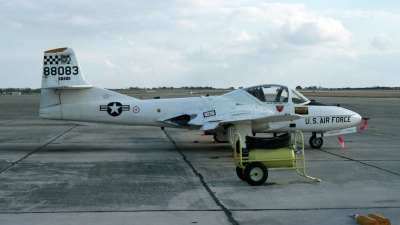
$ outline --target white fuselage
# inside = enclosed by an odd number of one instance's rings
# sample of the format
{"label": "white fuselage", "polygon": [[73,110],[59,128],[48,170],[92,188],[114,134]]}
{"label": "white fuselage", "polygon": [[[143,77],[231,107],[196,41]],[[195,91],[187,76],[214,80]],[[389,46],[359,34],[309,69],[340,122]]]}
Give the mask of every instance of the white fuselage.
{"label": "white fuselage", "polygon": [[[58,119],[83,123],[104,124],[117,124],[121,125],[171,127],[190,129],[199,129],[201,125],[209,121],[219,121],[232,115],[259,113],[277,113],[281,114],[290,113],[300,114],[301,118],[297,120],[280,122],[266,123],[253,122],[252,127],[253,133],[272,132],[290,132],[296,130],[318,132],[347,128],[353,126],[361,121],[361,116],[354,112],[340,107],[332,106],[326,106],[288,103],[269,103],[261,102],[254,98],[245,91],[239,90],[220,96],[167,99],[161,99],[141,100],[100,88],[93,87],[89,89],[75,90],[58,90],[53,93],[60,102],[46,107],[41,107],[40,117],[50,119]],[[195,119],[197,123],[193,125],[177,123],[173,120],[168,123],[164,122],[169,118],[174,118],[181,115],[197,115],[189,119]],[[223,131],[220,126],[219,131]]]}

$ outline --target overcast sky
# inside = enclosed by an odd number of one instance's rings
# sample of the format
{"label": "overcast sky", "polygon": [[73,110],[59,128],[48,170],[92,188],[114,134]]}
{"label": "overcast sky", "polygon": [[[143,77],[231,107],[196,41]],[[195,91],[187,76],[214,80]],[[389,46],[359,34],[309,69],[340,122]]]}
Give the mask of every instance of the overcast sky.
{"label": "overcast sky", "polygon": [[71,47],[76,51],[85,79],[93,85],[108,88],[141,87],[180,87],[185,86],[242,87],[271,83],[285,84],[294,87],[322,86],[331,88],[344,87],[400,86],[400,0],[375,1],[355,0],[315,1],[310,0],[296,1],[224,0],[179,0],[175,1],[157,0],[138,1],[132,0],[70,0],[66,1],[48,0],[0,0],[0,88],[15,87],[39,88],[41,84],[43,51],[61,47]]}

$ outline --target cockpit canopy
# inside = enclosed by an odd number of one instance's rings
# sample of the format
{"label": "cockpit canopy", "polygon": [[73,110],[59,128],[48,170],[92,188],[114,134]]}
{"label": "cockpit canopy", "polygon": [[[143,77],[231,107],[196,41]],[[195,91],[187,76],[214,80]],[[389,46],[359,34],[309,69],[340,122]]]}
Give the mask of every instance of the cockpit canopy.
{"label": "cockpit canopy", "polygon": [[249,87],[243,89],[258,99],[262,102],[271,103],[292,103],[297,104],[308,103],[309,101],[308,99],[298,92],[296,90],[289,88],[286,86],[272,84],[270,85],[262,85]]}

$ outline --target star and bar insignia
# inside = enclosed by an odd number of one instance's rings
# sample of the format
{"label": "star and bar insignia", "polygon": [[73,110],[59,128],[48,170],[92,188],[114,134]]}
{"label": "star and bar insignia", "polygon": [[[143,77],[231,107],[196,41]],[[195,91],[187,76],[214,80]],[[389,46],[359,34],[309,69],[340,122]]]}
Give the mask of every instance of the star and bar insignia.
{"label": "star and bar insignia", "polygon": [[100,105],[100,111],[107,111],[108,114],[115,117],[120,115],[122,112],[123,111],[128,111],[130,110],[130,106],[128,105],[123,105],[119,102],[111,102],[107,104],[109,105]]}

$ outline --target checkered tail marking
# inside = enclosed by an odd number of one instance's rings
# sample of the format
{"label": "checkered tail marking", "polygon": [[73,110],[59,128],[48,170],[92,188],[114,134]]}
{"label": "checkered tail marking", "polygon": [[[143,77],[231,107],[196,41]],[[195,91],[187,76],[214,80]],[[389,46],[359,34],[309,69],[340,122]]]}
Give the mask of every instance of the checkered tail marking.
{"label": "checkered tail marking", "polygon": [[45,55],[44,58],[44,65],[53,65],[66,64],[70,64],[71,60],[69,55]]}

